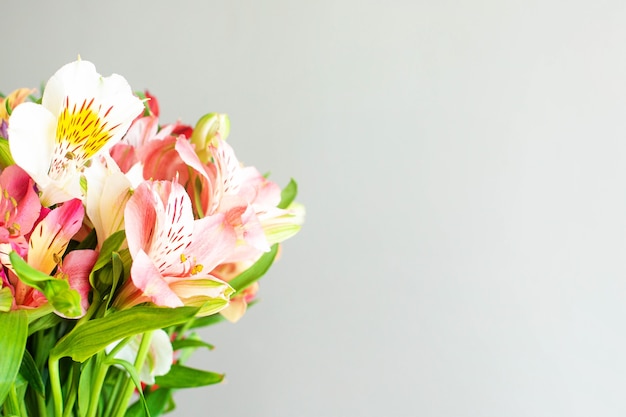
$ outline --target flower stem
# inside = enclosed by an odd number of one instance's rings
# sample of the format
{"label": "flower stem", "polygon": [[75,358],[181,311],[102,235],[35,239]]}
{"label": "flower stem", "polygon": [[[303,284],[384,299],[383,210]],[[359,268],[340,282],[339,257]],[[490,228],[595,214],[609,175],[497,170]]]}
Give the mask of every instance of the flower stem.
{"label": "flower stem", "polygon": [[62,417],[63,413],[63,403],[60,380],[59,373],[59,358],[50,356],[49,361],[49,375],[53,399],[54,409],[54,417]]}
{"label": "flower stem", "polygon": [[72,368],[72,372],[69,376],[69,383],[67,384],[69,387],[66,394],[65,403],[65,408],[63,417],[68,417],[72,416],[72,412],[76,399],[79,380],[79,370],[76,363]]}
{"label": "flower stem", "polygon": [[[147,357],[153,333],[154,332],[150,331],[143,334],[142,339],[136,358],[134,365],[136,369],[139,373]],[[124,385],[122,397],[121,398],[117,405],[115,417],[122,417],[125,415],[129,401],[133,393],[135,386],[130,382],[130,378],[127,378]],[[141,387],[137,388],[141,390]]]}
{"label": "flower stem", "polygon": [[35,393],[37,403],[37,407],[39,414],[40,417],[47,417],[47,409],[45,401],[45,399],[41,394],[37,393]]}
{"label": "flower stem", "polygon": [[97,354],[95,360],[96,376],[91,387],[91,394],[87,413],[87,417],[94,417],[98,408],[98,405],[101,391],[109,366],[103,363],[102,358],[102,352]]}
{"label": "flower stem", "polygon": [[119,403],[118,398],[126,380],[126,375],[125,371],[121,371],[117,372],[116,381],[107,405],[104,415],[107,416],[111,416],[113,412],[115,406]]}

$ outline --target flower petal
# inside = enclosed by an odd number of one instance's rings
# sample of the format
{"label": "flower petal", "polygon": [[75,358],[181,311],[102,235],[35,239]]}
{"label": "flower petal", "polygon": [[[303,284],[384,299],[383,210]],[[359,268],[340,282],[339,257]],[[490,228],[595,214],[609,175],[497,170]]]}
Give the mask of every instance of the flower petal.
{"label": "flower petal", "polygon": [[89,304],[89,294],[91,287],[89,280],[89,275],[98,257],[98,252],[91,250],[75,250],[70,252],[64,257],[62,265],[59,268],[61,275],[67,277],[70,287],[79,293],[81,300],[81,308],[82,312],[81,316],[85,314]]}
{"label": "flower petal", "polygon": [[153,303],[159,306],[172,307],[179,307],[184,305],[176,294],[170,289],[157,268],[152,261],[144,251],[140,250],[134,257],[131,269],[131,278],[134,285],[143,292],[145,296],[150,298]]}
{"label": "flower petal", "polygon": [[67,247],[70,240],[78,231],[81,227],[84,214],[83,206],[80,200],[74,199],[65,203],[51,211],[35,228],[30,237],[28,257],[28,264],[33,267],[49,275],[59,262]]}
{"label": "flower petal", "polygon": [[11,116],[9,128],[9,144],[11,153],[15,162],[31,176],[40,187],[46,187],[51,181],[47,174],[53,153],[55,132],[56,132],[56,117],[47,109],[34,103],[23,103],[14,110]]}
{"label": "flower petal", "polygon": [[87,215],[95,228],[98,240],[98,245],[102,244],[110,235],[124,228],[124,209],[131,194],[131,186],[130,182],[111,158],[100,157],[94,159],[91,167],[86,171],[87,183],[88,184],[85,202]]}
{"label": "flower petal", "polygon": [[13,229],[18,233],[23,235],[30,232],[35,222],[39,217],[41,209],[39,198],[34,189],[34,184],[32,180],[25,171],[16,165],[11,165],[4,169],[0,175],[0,188],[4,194],[0,198],[0,213],[3,217],[5,227]]}
{"label": "flower petal", "polygon": [[188,254],[194,257],[197,264],[202,265],[202,269],[206,271],[210,271],[225,260],[234,251],[237,239],[234,229],[227,224],[224,213],[219,213],[195,221],[192,241],[187,250]]}

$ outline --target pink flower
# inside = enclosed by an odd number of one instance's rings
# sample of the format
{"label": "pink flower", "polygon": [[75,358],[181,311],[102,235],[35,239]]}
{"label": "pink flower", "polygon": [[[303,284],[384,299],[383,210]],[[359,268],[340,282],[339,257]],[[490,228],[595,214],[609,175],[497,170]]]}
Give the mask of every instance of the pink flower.
{"label": "pink flower", "polygon": [[27,173],[16,165],[11,165],[4,170],[0,176],[0,243],[7,243],[11,244],[12,248],[22,255],[24,255],[27,249],[27,243],[25,236],[29,234],[40,215],[41,209],[41,205],[37,194],[34,188],[34,183]]}
{"label": "pink flower", "polygon": [[[54,274],[55,278],[67,280],[71,288],[76,289],[81,298],[81,308],[83,315],[88,305],[88,295],[90,288],[88,277],[97,258],[97,252],[90,250],[73,251],[63,258],[64,254],[71,239],[81,229],[84,212],[81,200],[73,199],[49,211],[45,216],[35,227],[29,235],[28,249],[25,257],[28,265],[48,275]],[[10,287],[14,298],[14,308],[36,308],[48,302],[43,294],[20,281],[13,271],[7,256],[2,256],[2,263],[8,267],[3,279],[4,285]],[[5,247],[3,251],[7,255],[10,249]]]}
{"label": "pink flower", "polygon": [[64,279],[68,281],[71,288],[77,291],[81,300],[81,317],[85,314],[89,306],[89,301],[88,297],[91,287],[89,280],[90,273],[98,258],[98,252],[91,250],[72,250],[63,258],[63,262],[59,266],[55,276],[58,279]]}
{"label": "pink flower", "polygon": [[[229,305],[224,309],[220,311],[220,314],[229,321],[234,323],[240,320],[246,312],[248,304],[254,300],[259,289],[259,282],[255,282],[239,293],[231,298]],[[243,263],[226,263],[220,265],[210,273],[226,282],[230,281],[251,266],[251,263]]]}
{"label": "pink flower", "polygon": [[131,275],[115,304],[119,307],[126,307],[149,300],[159,306],[176,307],[187,305],[202,307],[201,314],[212,314],[225,307],[233,290],[229,285],[207,273],[221,263],[234,248],[235,238],[230,229],[224,226],[225,216],[219,215],[194,220],[189,197],[182,186],[176,182],[166,181],[146,181],[139,186],[127,204],[124,214],[128,246],[133,260]]}

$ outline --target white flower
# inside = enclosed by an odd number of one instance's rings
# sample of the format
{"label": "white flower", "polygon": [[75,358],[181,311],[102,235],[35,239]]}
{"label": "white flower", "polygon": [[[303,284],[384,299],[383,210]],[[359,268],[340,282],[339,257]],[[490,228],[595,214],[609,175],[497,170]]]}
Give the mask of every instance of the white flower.
{"label": "white flower", "polygon": [[[139,373],[140,380],[146,384],[151,385],[155,383],[155,376],[159,376],[167,374],[170,370],[173,360],[173,349],[169,337],[165,331],[158,329],[153,332],[150,344],[148,355]],[[131,338],[129,342],[116,353],[115,358],[129,362],[133,366],[144,334],[140,334]],[[111,344],[104,350],[109,354],[119,342],[119,341]]]}
{"label": "white flower", "polygon": [[94,65],[87,61],[79,60],[61,67],[48,81],[40,104],[28,102],[18,105],[13,111],[9,121],[9,141],[11,153],[16,163],[34,179],[42,193],[42,203],[47,206],[76,198],[84,198],[84,190],[81,186],[81,178],[93,157],[106,151],[121,139],[136,116],[142,112],[144,107],[140,99],[135,96],[126,80],[121,76],[114,74],[108,77],[103,77],[97,73]]}

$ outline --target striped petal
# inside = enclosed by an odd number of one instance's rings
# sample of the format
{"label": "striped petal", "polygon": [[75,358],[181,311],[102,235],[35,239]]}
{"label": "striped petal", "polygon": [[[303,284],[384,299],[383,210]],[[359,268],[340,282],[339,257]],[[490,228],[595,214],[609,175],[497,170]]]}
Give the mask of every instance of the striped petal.
{"label": "striped petal", "polygon": [[49,275],[60,261],[71,239],[78,231],[81,227],[84,214],[83,206],[80,200],[74,199],[63,204],[48,213],[48,214],[34,229],[30,237],[28,255],[28,264],[33,267]]}
{"label": "striped petal", "polygon": [[9,120],[9,132],[11,152],[17,164],[32,176],[42,192],[42,200],[46,206],[84,196],[80,180],[92,157],[106,151],[121,139],[135,117],[143,111],[143,103],[133,93],[125,79],[118,75],[102,78],[90,62],[80,60],[63,66],[47,83],[42,100],[42,104],[26,103],[16,107]]}

